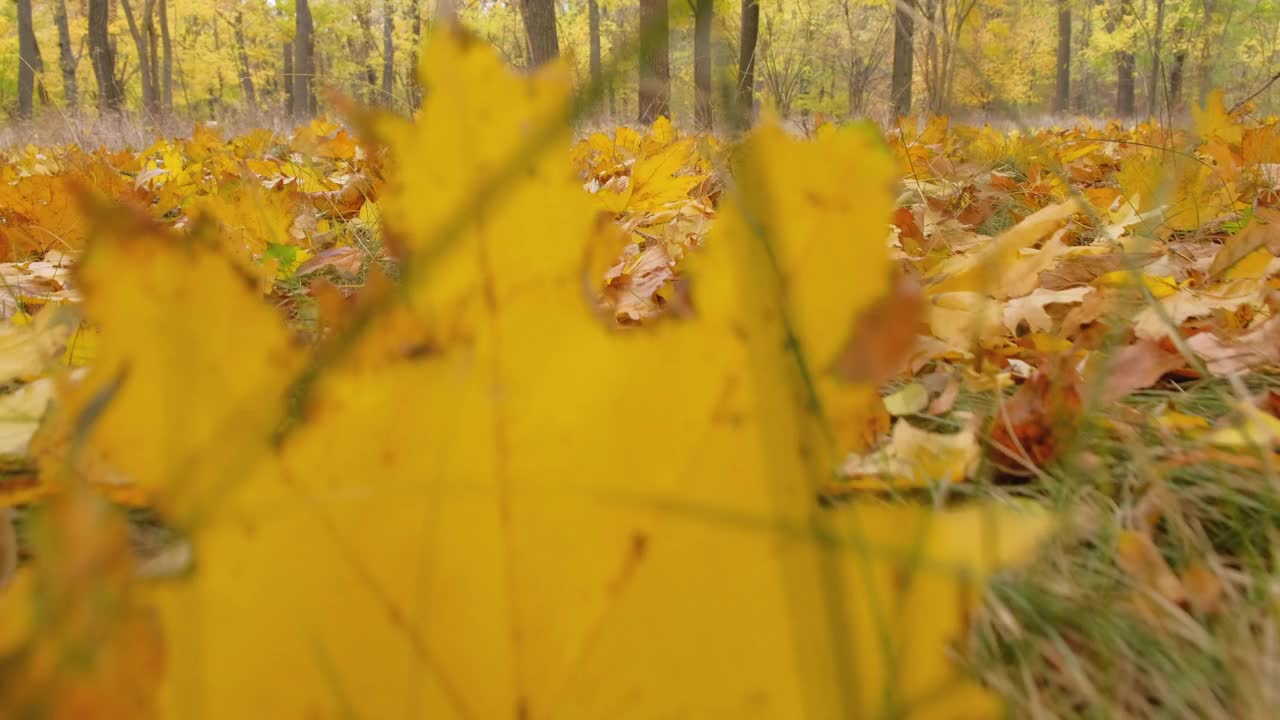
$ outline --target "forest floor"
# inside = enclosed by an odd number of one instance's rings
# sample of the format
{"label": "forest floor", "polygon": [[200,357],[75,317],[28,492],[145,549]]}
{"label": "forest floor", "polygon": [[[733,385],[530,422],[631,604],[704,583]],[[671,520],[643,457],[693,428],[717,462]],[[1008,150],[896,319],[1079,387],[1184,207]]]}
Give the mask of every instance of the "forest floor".
{"label": "forest floor", "polygon": [[[1023,131],[950,125],[943,118],[890,132],[888,143],[902,176],[889,241],[898,276],[881,316],[876,357],[846,359],[855,375],[883,377],[883,413],[821,499],[834,505],[858,495],[901,495],[943,506],[975,497],[1038,502],[1060,516],[1059,530],[1031,564],[998,577],[957,656],[1026,717],[1265,717],[1275,707],[1280,656],[1280,459],[1280,318],[1280,127],[1227,113],[1216,95],[1187,130],[1109,125]],[[80,301],[72,266],[92,228],[70,198],[87,177],[96,191],[169,221],[203,214],[221,222],[228,251],[254,277],[298,337],[315,342],[353,290],[399,271],[384,245],[374,204],[382,178],[380,162],[339,125],[319,121],[289,134],[263,129],[237,136],[198,126],[188,138],[154,142],[143,151],[16,148],[6,158],[6,239],[16,260],[1,267],[8,286],[4,318],[61,333],[62,365],[92,365],[94,328],[41,309]],[[576,174],[625,233],[598,270],[602,305],[621,326],[642,325],[682,310],[682,268],[708,239],[728,177],[723,160],[729,141],[681,135],[663,122],[639,131],[625,127],[585,135],[570,153]],[[0,485],[10,506],[39,496],[22,440],[9,448],[10,481]],[[164,529],[140,511],[133,525],[148,555],[172,549]],[[122,504],[136,504],[137,496],[125,486],[109,491]],[[38,418],[15,430],[31,435]]]}

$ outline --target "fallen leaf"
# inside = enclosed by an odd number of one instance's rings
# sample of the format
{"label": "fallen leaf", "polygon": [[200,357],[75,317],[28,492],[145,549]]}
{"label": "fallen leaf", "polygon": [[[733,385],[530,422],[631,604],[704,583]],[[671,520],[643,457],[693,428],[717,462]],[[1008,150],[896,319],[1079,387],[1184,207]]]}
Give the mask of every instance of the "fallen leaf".
{"label": "fallen leaf", "polygon": [[883,398],[883,402],[890,415],[897,417],[919,413],[929,404],[929,394],[925,387],[919,383],[909,383],[897,391]]}

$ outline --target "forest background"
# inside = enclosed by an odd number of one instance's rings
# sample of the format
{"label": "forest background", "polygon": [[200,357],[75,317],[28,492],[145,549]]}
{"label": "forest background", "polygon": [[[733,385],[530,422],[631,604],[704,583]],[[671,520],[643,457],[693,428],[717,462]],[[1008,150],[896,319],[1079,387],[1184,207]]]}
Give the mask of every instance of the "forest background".
{"label": "forest background", "polygon": [[558,54],[570,56],[578,82],[600,81],[600,120],[649,122],[660,113],[699,127],[741,109],[768,106],[799,122],[866,116],[882,121],[909,112],[949,114],[972,121],[999,120],[1011,112],[1125,118],[1174,116],[1215,88],[1224,88],[1229,106],[1250,97],[1260,111],[1275,110],[1280,98],[1272,82],[1280,68],[1280,4],[1271,0],[904,0],[896,4],[882,0],[415,0],[17,0],[0,5],[0,107],[11,117],[48,113],[77,118],[92,108],[137,111],[154,122],[169,116],[206,120],[326,113],[335,90],[342,96],[408,111],[422,102],[411,73],[420,39],[440,18],[456,15],[517,66],[534,66]]}

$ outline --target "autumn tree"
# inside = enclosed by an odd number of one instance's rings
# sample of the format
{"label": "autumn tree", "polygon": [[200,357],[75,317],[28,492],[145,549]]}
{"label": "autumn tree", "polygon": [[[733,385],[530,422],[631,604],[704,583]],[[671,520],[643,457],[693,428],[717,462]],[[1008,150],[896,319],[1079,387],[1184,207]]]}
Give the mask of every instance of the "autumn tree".
{"label": "autumn tree", "polygon": [[109,0],[88,0],[88,48],[97,85],[99,109],[106,111],[114,111],[122,108],[123,100],[123,88],[116,75],[114,48],[108,32],[109,8]]}
{"label": "autumn tree", "polygon": [[754,96],[756,55],[759,32],[760,16],[759,0],[742,0],[737,87],[740,116],[744,125],[749,125],[754,114]]}
{"label": "autumn tree", "polygon": [[711,29],[713,17],[713,0],[696,0],[695,13],[694,48],[695,108],[695,122],[700,129],[709,130],[713,127],[712,106]]}
{"label": "autumn tree", "polygon": [[161,102],[164,112],[173,112],[173,53],[172,38],[169,30],[168,17],[168,0],[159,0],[157,7],[161,41],[162,60],[161,65]]}
{"label": "autumn tree", "polygon": [[18,75],[18,116],[27,118],[32,114],[35,82],[35,72],[39,61],[33,24],[31,0],[17,0],[17,15],[19,42]]}
{"label": "autumn tree", "polygon": [[61,73],[63,86],[64,104],[67,111],[73,113],[77,111],[79,106],[79,95],[76,75],[77,61],[76,55],[73,53],[67,12],[66,0],[53,0],[54,21],[57,29],[59,41],[59,66]]}
{"label": "autumn tree", "polygon": [[295,34],[293,44],[294,55],[293,70],[293,114],[297,117],[309,117],[316,112],[316,103],[314,91],[315,57],[314,29],[309,0],[297,0],[295,8]]}
{"label": "autumn tree", "polygon": [[1058,23],[1057,48],[1055,71],[1055,91],[1052,110],[1056,113],[1064,113],[1070,110],[1070,81],[1072,16],[1069,0],[1057,0],[1057,19]]}
{"label": "autumn tree", "polygon": [[392,7],[391,0],[385,0],[383,7],[382,39],[383,43],[383,62],[381,72],[381,103],[391,106],[394,95],[395,54],[394,49],[394,12]]}
{"label": "autumn tree", "polygon": [[670,80],[668,28],[668,0],[640,0],[639,80],[638,85],[638,121],[645,124],[652,123],[659,116],[669,116]]}
{"label": "autumn tree", "polygon": [[242,100],[249,108],[257,107],[257,98],[250,65],[245,37],[243,11],[238,7],[233,14],[233,30],[236,44],[239,75],[239,83],[241,88]]}
{"label": "autumn tree", "polygon": [[559,56],[559,46],[556,23],[555,0],[522,0],[522,12],[528,47],[529,65],[535,67],[540,66]]}
{"label": "autumn tree", "polygon": [[894,35],[892,76],[890,94],[895,116],[907,115],[911,112],[912,98],[912,85],[914,70],[914,14],[917,10],[912,0],[898,0],[894,5],[895,30]]}

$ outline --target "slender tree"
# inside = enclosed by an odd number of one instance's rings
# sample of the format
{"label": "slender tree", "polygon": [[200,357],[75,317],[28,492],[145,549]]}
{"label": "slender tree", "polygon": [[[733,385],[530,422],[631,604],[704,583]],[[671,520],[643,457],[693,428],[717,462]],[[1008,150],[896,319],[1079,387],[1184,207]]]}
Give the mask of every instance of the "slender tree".
{"label": "slender tree", "polygon": [[754,96],[756,52],[759,33],[760,15],[759,0],[742,0],[738,72],[737,82],[740,119],[744,126],[749,126],[754,115]]}
{"label": "slender tree", "polygon": [[243,104],[248,108],[257,108],[257,102],[256,91],[248,56],[247,47],[245,39],[243,13],[238,7],[233,14],[233,31],[236,45],[239,68],[239,82],[241,90]]}
{"label": "slender tree", "polygon": [[149,46],[138,23],[130,0],[120,0],[120,5],[124,11],[128,26],[139,62],[143,107],[146,112],[154,114],[157,109],[153,92],[154,88],[152,73],[152,64],[150,60]]}
{"label": "slender tree", "polygon": [[114,111],[121,108],[123,100],[122,88],[115,74],[115,62],[114,47],[108,32],[109,8],[109,0],[88,0],[88,47],[97,85],[99,108],[105,111]]}
{"label": "slender tree", "polygon": [[382,103],[388,106],[392,105],[394,85],[394,16],[391,0],[385,0],[383,10],[383,60],[381,74],[381,83]]}
{"label": "slender tree", "polygon": [[314,76],[316,69],[316,62],[313,21],[308,0],[297,0],[295,6],[294,69],[294,102],[293,113],[295,117],[303,118],[312,116],[316,110],[316,102],[314,92]]}
{"label": "slender tree", "polygon": [[1070,109],[1071,42],[1072,22],[1070,0],[1057,0],[1058,28],[1055,88],[1053,107],[1054,113],[1067,113]]}
{"label": "slender tree", "polygon": [[287,40],[282,45],[282,71],[285,96],[284,113],[291,115],[295,110],[296,106],[294,93],[296,84],[294,69],[294,44]]}
{"label": "slender tree", "polygon": [[589,52],[589,64],[591,84],[598,89],[602,80],[602,63],[600,18],[600,11],[598,0],[588,0]]}
{"label": "slender tree", "polygon": [[914,52],[914,7],[908,5],[906,0],[898,0],[895,5],[895,25],[891,82],[891,96],[895,114],[900,117],[910,114],[912,102],[912,88]]}
{"label": "slender tree", "polygon": [[18,105],[17,112],[20,117],[30,117],[33,111],[34,102],[35,72],[37,64],[36,37],[34,33],[31,0],[17,0],[17,18],[19,42],[18,73]]}
{"label": "slender tree", "polygon": [[555,0],[523,0],[522,13],[528,47],[530,67],[540,66],[559,56],[559,47],[556,26]]}
{"label": "slender tree", "polygon": [[1156,12],[1156,20],[1151,35],[1152,50],[1151,57],[1151,67],[1147,86],[1148,116],[1155,117],[1158,105],[1159,83],[1162,72],[1161,56],[1165,13],[1165,0],[1155,0]]}
{"label": "slender tree", "polygon": [[172,40],[169,29],[168,18],[168,0],[159,0],[158,11],[162,53],[161,76],[161,82],[162,106],[165,112],[173,112],[173,51]]}
{"label": "slender tree", "polygon": [[66,4],[66,0],[54,0],[53,7],[55,24],[57,28],[59,39],[59,66],[61,71],[64,93],[64,104],[67,111],[73,113],[77,111],[79,106],[79,94],[76,76],[77,62],[72,50]]}
{"label": "slender tree", "polygon": [[661,116],[670,116],[669,104],[670,86],[668,26],[668,0],[640,0],[640,24],[638,102],[638,121],[647,125]]}
{"label": "slender tree", "polygon": [[711,30],[713,19],[713,0],[696,0],[695,15],[694,50],[695,108],[695,122],[700,129],[711,130],[713,125],[712,106],[712,63]]}

